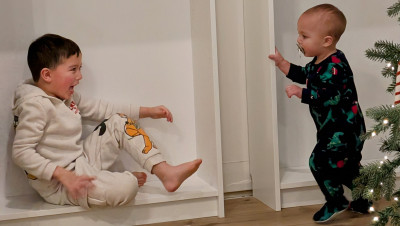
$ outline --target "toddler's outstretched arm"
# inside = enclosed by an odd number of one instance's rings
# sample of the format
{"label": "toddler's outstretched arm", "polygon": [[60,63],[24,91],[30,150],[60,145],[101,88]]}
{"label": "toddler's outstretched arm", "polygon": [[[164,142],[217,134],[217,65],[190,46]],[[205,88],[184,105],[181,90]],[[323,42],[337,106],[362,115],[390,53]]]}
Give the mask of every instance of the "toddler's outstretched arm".
{"label": "toddler's outstretched arm", "polygon": [[286,60],[284,59],[276,47],[275,49],[275,54],[270,54],[268,57],[275,62],[275,64],[286,76],[289,72],[290,66],[290,63]]}
{"label": "toddler's outstretched arm", "polygon": [[162,105],[158,106],[152,107],[140,107],[139,114],[139,118],[145,118],[149,117],[154,119],[165,118],[166,118],[168,122],[173,122],[173,118],[172,114],[169,110],[169,109]]}

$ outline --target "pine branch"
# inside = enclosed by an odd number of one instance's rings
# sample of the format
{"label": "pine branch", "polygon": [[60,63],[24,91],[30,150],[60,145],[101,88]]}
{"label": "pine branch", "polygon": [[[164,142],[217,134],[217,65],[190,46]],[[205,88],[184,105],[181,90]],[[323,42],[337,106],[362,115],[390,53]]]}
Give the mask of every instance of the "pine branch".
{"label": "pine branch", "polygon": [[396,3],[388,8],[387,13],[389,17],[393,17],[398,15],[400,11],[400,1]]}
{"label": "pine branch", "polygon": [[397,65],[398,59],[400,59],[400,45],[398,44],[394,44],[392,40],[392,42],[380,40],[375,43],[375,49],[367,49],[366,51],[366,55],[369,59],[380,62],[384,61],[389,62],[397,62],[393,65]]}

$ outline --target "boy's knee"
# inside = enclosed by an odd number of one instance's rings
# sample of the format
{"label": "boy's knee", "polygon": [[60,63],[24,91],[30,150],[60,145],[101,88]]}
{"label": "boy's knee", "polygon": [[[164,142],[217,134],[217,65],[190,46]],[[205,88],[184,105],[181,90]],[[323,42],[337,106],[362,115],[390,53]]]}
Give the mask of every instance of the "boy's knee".
{"label": "boy's knee", "polygon": [[112,206],[119,206],[124,205],[128,203],[133,199],[134,199],[138,191],[138,183],[136,178],[134,177],[127,177],[122,179],[121,179],[107,190],[106,195],[107,205]]}

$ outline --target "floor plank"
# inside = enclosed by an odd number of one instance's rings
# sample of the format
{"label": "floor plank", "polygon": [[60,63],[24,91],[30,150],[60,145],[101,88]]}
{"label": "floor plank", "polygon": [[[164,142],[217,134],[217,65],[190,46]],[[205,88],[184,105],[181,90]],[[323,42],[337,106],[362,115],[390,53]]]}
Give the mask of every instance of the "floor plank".
{"label": "floor plank", "polygon": [[[306,206],[282,209],[282,211],[275,211],[273,210],[256,199],[252,197],[245,197],[241,198],[225,200],[225,211],[226,217],[224,218],[212,217],[187,220],[145,225],[148,226],[201,226],[199,225],[208,226],[216,225],[221,226],[227,225],[232,226],[259,226],[300,226],[321,225],[313,222],[312,217],[314,213],[320,209],[322,205]],[[365,214],[363,215],[349,211],[347,211],[340,215],[328,225],[337,226],[362,226],[371,224],[374,214]],[[374,206],[379,209],[379,203]]]}

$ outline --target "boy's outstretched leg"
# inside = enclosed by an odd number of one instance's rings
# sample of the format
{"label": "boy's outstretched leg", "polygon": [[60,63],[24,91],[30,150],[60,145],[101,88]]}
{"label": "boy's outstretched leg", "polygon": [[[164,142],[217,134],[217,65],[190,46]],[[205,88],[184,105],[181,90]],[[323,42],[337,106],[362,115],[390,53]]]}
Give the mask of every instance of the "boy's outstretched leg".
{"label": "boy's outstretched leg", "polygon": [[139,187],[143,186],[147,179],[147,174],[143,172],[132,172],[132,173],[137,179]]}
{"label": "boy's outstretched leg", "polygon": [[168,164],[168,163],[164,161],[153,166],[151,173],[156,175],[161,181],[168,192],[172,192],[176,191],[185,180],[195,172],[196,172],[202,162],[202,159],[197,159],[190,162],[187,162],[176,166],[172,166]]}

